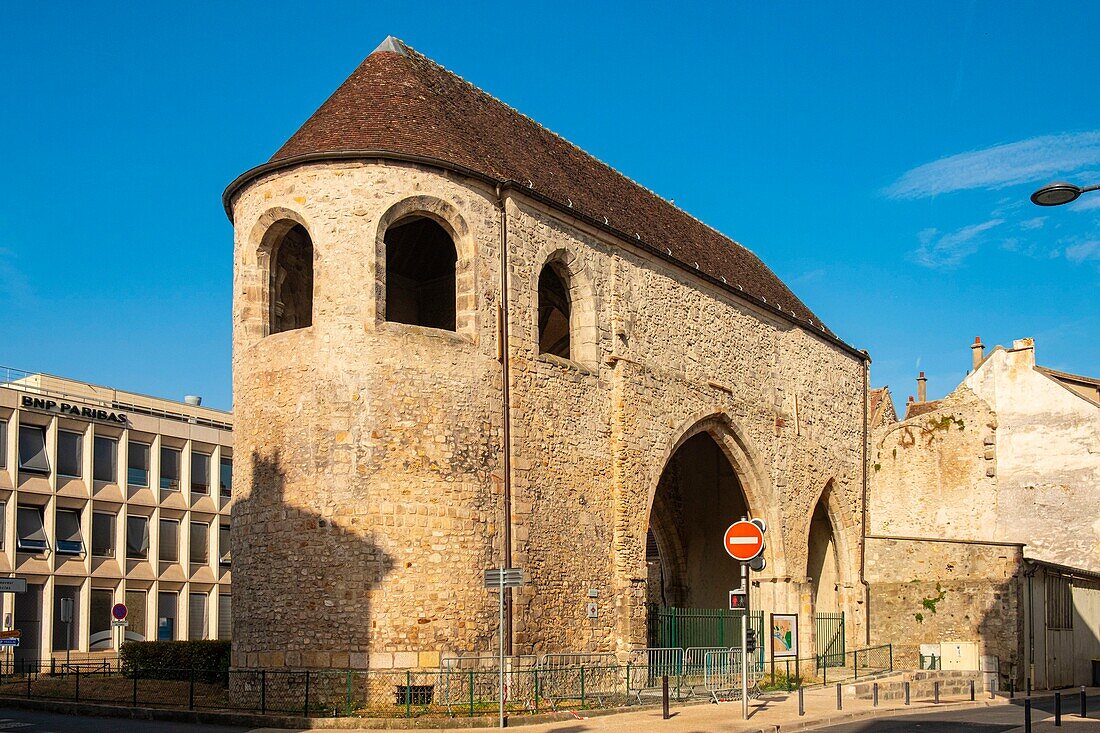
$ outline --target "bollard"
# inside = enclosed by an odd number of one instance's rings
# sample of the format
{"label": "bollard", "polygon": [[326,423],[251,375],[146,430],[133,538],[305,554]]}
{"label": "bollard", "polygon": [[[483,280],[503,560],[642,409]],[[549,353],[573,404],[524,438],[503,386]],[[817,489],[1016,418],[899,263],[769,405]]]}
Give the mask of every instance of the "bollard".
{"label": "bollard", "polygon": [[1031,697],[1032,689],[1032,682],[1029,674],[1026,680],[1026,695],[1029,699]]}
{"label": "bollard", "polygon": [[1061,709],[1062,707],[1061,692],[1055,692],[1054,700],[1055,704],[1055,719],[1054,723],[1055,727],[1061,727]]}
{"label": "bollard", "polygon": [[1031,699],[1029,698],[1025,700],[1024,708],[1025,724],[1024,723],[1025,733],[1032,733]]}
{"label": "bollard", "polygon": [[906,706],[910,705],[910,682],[905,680],[904,685],[904,703]]}
{"label": "bollard", "polygon": [[662,677],[662,713],[663,719],[667,720],[670,718],[669,705],[669,680],[667,674]]}
{"label": "bollard", "polygon": [[842,710],[842,687],[840,683],[836,683],[836,704],[837,710]]}
{"label": "bollard", "polygon": [[798,689],[798,713],[800,717],[805,715],[804,698],[804,691],[801,685]]}
{"label": "bollard", "polygon": [[1014,691],[1015,683],[1014,678],[1009,680],[1009,698],[1014,700]]}
{"label": "bollard", "polygon": [[1079,717],[1083,718],[1087,718],[1086,703],[1086,686],[1081,686],[1080,695],[1080,712]]}
{"label": "bollard", "polygon": [[934,701],[933,699],[934,704],[939,704],[939,688],[940,684],[939,681],[935,681],[934,684]]}
{"label": "bollard", "polygon": [[975,684],[974,680],[970,680],[969,687],[970,701],[975,701]]}
{"label": "bollard", "polygon": [[879,689],[878,684],[876,681],[873,685],[873,707],[877,707],[879,702]]}

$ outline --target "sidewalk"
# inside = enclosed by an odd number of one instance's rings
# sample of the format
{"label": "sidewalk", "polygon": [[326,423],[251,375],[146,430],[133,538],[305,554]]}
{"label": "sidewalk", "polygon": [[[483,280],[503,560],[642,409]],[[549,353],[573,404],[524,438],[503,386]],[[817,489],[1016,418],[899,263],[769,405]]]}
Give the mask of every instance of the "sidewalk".
{"label": "sidewalk", "polygon": [[[512,717],[510,726],[528,733],[637,733],[702,733],[713,731],[724,733],[785,733],[874,718],[893,717],[906,714],[959,711],[991,706],[1007,706],[1011,702],[1005,697],[990,698],[988,693],[977,695],[974,703],[967,696],[942,697],[938,706],[930,699],[914,699],[908,707],[900,701],[882,701],[876,709],[869,700],[849,698],[846,689],[842,710],[836,710],[836,687],[806,689],[804,696],[806,715],[799,717],[797,693],[769,693],[762,699],[750,701],[750,720],[742,720],[740,703],[702,704],[673,707],[671,720],[662,720],[660,708],[608,715],[590,714],[586,711],[575,711],[570,719],[556,722],[524,725],[522,717]],[[1063,727],[1082,733],[1100,730],[1100,709],[1090,711],[1090,719],[1076,718],[1076,698],[1067,690],[1063,704]],[[1053,730],[1053,716],[1035,709],[1033,719],[1035,732]],[[456,719],[453,727],[432,728],[436,730],[484,733],[498,728],[469,728]],[[1020,726],[1018,730],[1023,731],[1022,696],[1017,696]],[[251,733],[287,733],[283,730],[263,728]],[[1052,698],[1052,692],[1033,695],[1035,701]],[[1089,695],[1100,693],[1100,688],[1089,688]]]}

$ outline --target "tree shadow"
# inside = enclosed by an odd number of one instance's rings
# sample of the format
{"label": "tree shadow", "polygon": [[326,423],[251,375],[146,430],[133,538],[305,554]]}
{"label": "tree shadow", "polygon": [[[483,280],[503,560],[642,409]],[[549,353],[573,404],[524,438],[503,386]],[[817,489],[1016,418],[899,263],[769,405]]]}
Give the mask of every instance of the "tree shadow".
{"label": "tree shadow", "polygon": [[[393,568],[393,560],[377,545],[371,525],[362,523],[362,515],[337,508],[323,515],[286,501],[286,473],[277,450],[268,457],[252,452],[248,480],[241,482],[252,490],[236,501],[232,510],[231,544],[233,568],[233,667],[247,669],[310,668],[369,669],[375,623],[369,603],[370,593]],[[301,501],[332,507],[332,502],[319,495],[326,487],[317,485],[302,491]]]}

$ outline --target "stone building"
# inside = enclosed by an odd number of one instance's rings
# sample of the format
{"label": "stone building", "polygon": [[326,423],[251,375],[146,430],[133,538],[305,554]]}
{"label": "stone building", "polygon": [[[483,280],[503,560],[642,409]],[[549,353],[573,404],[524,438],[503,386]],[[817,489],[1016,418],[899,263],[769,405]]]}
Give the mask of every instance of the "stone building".
{"label": "stone building", "polygon": [[835,336],[754,254],[391,37],[372,53],[269,162],[234,180],[223,197],[235,231],[234,372],[236,464],[234,650],[236,666],[385,668],[437,665],[441,654],[488,652],[496,647],[497,598],[482,587],[483,570],[503,564],[524,569],[527,584],[510,596],[505,628],[509,652],[622,651],[647,644],[647,601],[682,607],[725,608],[739,570],[721,548],[724,527],[746,513],[768,521],[767,568],[756,576],[753,604],[767,611],[801,613],[801,652],[812,654],[815,611],[847,611],[849,637],[865,636],[860,536],[866,484],[867,358]]}
{"label": "stone building", "polygon": [[[972,346],[972,371],[955,390],[941,400],[927,401],[923,373],[918,380],[918,398],[908,402],[904,420],[878,423],[872,433],[866,572],[872,587],[873,638],[897,642],[901,661],[915,658],[919,646],[972,644],[974,655],[998,658],[1002,676],[1011,668],[1019,676],[1030,669],[1037,684],[1058,678],[1057,669],[1036,673],[1033,618],[1061,619],[1072,616],[1053,595],[1035,601],[1032,576],[1086,578],[1094,584],[1100,565],[1100,452],[1100,402],[1097,398],[1100,380],[1037,367],[1033,340],[1023,339],[985,354],[980,339]],[[1075,612],[1100,637],[1100,606],[1092,599]],[[1075,589],[1074,602],[1091,596]],[[1043,581],[1051,587],[1068,588],[1066,584]],[[1039,607],[1046,603],[1056,610],[1047,613]],[[1097,647],[1078,643],[1079,650]]]}

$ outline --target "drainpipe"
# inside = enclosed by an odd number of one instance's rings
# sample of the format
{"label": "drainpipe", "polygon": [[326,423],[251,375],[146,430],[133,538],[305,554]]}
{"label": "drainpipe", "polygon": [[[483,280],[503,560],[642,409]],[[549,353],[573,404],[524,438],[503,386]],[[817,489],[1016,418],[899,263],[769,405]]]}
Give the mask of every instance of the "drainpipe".
{"label": "drainpipe", "polygon": [[[502,500],[503,511],[501,553],[501,569],[512,568],[512,527],[511,466],[510,371],[508,328],[508,264],[507,213],[501,187],[499,183],[496,188],[497,203],[500,213],[500,297],[498,307],[498,355],[502,368],[503,493]],[[513,604],[512,589],[508,588],[503,591],[505,595],[504,606],[503,654],[509,656],[513,654]]]}
{"label": "drainpipe", "polygon": [[863,445],[862,454],[863,458],[862,485],[861,536],[859,578],[864,590],[865,622],[865,644],[870,647],[871,639],[871,596],[869,583],[866,579],[866,550],[868,519],[867,520],[869,451],[869,368],[870,358],[868,352],[863,351]]}

